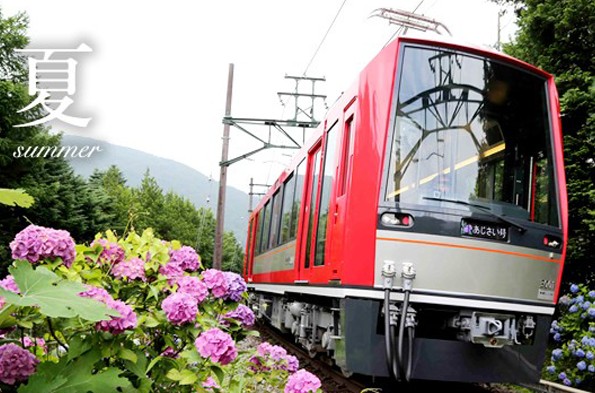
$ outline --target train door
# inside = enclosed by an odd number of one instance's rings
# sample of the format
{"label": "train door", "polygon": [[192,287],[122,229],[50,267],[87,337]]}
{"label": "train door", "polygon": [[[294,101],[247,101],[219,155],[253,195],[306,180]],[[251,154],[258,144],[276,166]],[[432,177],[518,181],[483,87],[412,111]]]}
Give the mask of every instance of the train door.
{"label": "train door", "polygon": [[322,142],[318,142],[308,155],[308,161],[305,188],[304,209],[302,209],[302,218],[301,233],[299,237],[301,240],[298,264],[298,281],[303,282],[309,282],[310,278],[312,262],[311,260],[312,242],[312,235],[315,223],[316,202],[318,195],[318,187],[321,165]]}
{"label": "train door", "polygon": [[311,170],[308,179],[308,199],[306,203],[307,214],[305,214],[307,222],[303,230],[303,237],[301,267],[303,267],[299,275],[299,279],[311,282],[327,282],[331,277],[332,262],[327,256],[327,243],[329,230],[333,215],[334,207],[331,202],[334,193],[337,144],[338,124],[336,120],[325,133],[322,141],[309,153],[312,161],[310,166]]}
{"label": "train door", "polygon": [[331,213],[332,218],[329,222],[329,236],[330,240],[328,257],[333,263],[332,278],[337,278],[342,276],[340,270],[344,263],[346,257],[343,253],[346,233],[347,213],[346,215],[348,191],[350,187],[351,175],[353,162],[355,127],[355,98],[347,106],[344,111],[342,127],[337,131],[342,131],[337,153],[336,184]]}

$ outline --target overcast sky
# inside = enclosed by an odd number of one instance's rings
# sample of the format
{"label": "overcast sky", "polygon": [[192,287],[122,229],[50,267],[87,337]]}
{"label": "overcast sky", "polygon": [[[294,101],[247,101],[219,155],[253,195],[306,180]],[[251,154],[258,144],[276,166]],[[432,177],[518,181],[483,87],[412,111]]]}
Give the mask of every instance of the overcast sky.
{"label": "overcast sky", "polygon": [[[289,118],[293,110],[281,106],[276,92],[292,90],[293,85],[283,78],[285,74],[301,76],[344,0],[256,1],[154,1],[0,0],[4,16],[23,10],[30,16],[31,48],[76,48],[83,41],[93,49],[92,53],[76,54],[78,62],[74,115],[93,118],[88,127],[79,129],[60,123],[53,123],[53,129],[103,140],[180,161],[218,180],[228,67],[230,62],[235,64],[232,116],[258,118]],[[329,105],[351,84],[359,71],[392,37],[398,28],[381,19],[368,17],[373,10],[380,7],[413,10],[444,23],[456,39],[480,45],[494,45],[497,39],[498,5],[486,0],[423,0],[392,0],[376,1],[347,0],[308,71],[309,76],[324,76],[328,80],[319,90],[328,96]],[[247,191],[250,176],[258,183],[272,182],[289,158],[289,150],[261,154],[230,167],[228,184]],[[237,130],[232,129],[230,157],[235,157],[253,146]],[[515,32],[514,15],[510,9],[501,19],[502,41],[508,41]],[[254,128],[265,136],[269,130]]]}

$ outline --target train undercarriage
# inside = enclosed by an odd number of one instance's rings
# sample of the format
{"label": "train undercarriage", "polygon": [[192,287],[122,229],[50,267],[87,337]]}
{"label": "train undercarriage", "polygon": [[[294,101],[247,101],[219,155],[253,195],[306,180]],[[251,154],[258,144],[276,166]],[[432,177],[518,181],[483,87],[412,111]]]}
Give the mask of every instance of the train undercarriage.
{"label": "train undercarriage", "polygon": [[[409,301],[408,290],[384,290],[384,298],[368,298],[321,296],[301,291],[299,287],[287,286],[282,293],[263,292],[253,289],[250,295],[250,303],[257,317],[290,336],[309,352],[310,356],[324,355],[348,377],[353,373],[379,377],[391,377],[401,380],[417,379],[468,382],[533,382],[538,380],[544,354],[550,320],[550,316],[517,312],[469,308],[414,302]],[[405,295],[398,300],[392,299],[397,292]]]}

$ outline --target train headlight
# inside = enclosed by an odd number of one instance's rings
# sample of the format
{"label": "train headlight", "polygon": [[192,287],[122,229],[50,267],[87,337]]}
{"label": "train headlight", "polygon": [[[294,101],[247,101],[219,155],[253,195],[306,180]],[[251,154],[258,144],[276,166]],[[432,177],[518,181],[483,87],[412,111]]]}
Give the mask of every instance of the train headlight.
{"label": "train headlight", "polygon": [[404,227],[411,227],[413,224],[413,217],[407,214],[397,213],[384,213],[381,217],[381,221],[383,225],[387,226]]}

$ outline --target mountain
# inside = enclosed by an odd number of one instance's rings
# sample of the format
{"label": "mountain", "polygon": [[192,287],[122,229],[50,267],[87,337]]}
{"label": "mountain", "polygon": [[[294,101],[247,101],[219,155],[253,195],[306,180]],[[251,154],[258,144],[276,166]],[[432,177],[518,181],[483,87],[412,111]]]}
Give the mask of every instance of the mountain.
{"label": "mountain", "polygon": [[[70,163],[77,174],[87,178],[92,174],[95,169],[104,170],[115,164],[122,172],[127,181],[128,186],[136,187],[140,185],[145,172],[148,168],[151,175],[165,192],[172,191],[188,199],[197,207],[203,207],[210,208],[216,214],[218,194],[218,182],[211,180],[200,172],[178,162],[134,149],[116,145],[103,141],[90,138],[71,135],[62,135],[62,146],[99,146],[102,150],[84,158],[68,158]],[[225,230],[233,232],[240,243],[244,244],[246,238],[249,196],[244,192],[228,186],[226,195]]]}

